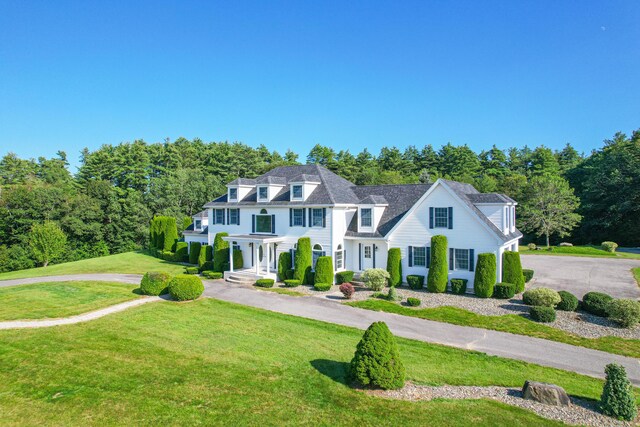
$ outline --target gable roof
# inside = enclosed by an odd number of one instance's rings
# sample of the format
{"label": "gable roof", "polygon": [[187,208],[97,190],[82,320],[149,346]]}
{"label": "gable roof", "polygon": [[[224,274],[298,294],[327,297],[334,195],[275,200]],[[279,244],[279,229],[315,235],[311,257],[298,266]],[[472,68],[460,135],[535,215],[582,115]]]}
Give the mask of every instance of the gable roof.
{"label": "gable roof", "polygon": [[497,203],[501,204],[506,203],[515,203],[515,201],[509,197],[503,194],[497,193],[476,193],[474,194],[466,194],[467,198],[474,204],[483,203]]}

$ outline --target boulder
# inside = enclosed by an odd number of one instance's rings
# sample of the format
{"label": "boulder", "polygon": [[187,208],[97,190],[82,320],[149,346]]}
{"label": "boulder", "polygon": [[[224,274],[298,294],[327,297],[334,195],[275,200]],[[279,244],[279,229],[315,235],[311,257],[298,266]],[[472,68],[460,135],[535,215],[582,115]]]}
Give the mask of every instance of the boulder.
{"label": "boulder", "polygon": [[573,245],[572,243],[566,242],[562,242],[558,245],[561,247],[572,247]]}
{"label": "boulder", "polygon": [[531,381],[525,381],[522,391],[523,399],[531,400],[550,405],[559,406],[567,406],[571,404],[569,397],[563,388],[553,384]]}

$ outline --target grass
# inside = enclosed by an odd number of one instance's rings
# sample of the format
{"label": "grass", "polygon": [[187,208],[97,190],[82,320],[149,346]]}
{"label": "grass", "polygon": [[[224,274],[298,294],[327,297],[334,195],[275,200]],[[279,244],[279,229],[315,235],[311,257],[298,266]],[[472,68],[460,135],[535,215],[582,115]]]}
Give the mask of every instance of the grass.
{"label": "grass", "polygon": [[[362,334],[359,330],[208,299],[187,303],[160,302],[142,306],[83,324],[36,330],[0,331],[0,425],[202,425],[424,425],[426,419],[430,425],[560,425],[527,411],[488,400],[413,402],[381,399],[353,390],[345,384],[346,367]],[[597,400],[602,390],[602,381],[573,373],[468,351],[398,338],[399,349],[410,380],[425,384],[521,386],[528,378],[562,385],[571,394]]]}
{"label": "grass", "polygon": [[57,282],[34,284],[0,288],[0,321],[22,319],[37,319],[66,317],[94,310],[134,299],[139,296],[132,292],[138,285],[116,283],[88,281],[78,281],[76,282]]}
{"label": "grass", "polygon": [[460,308],[448,306],[433,308],[413,308],[405,307],[395,303],[373,299],[368,300],[345,303],[352,306],[377,311],[381,311],[459,325],[488,329],[541,338],[545,339],[632,357],[640,358],[640,341],[608,336],[595,339],[581,337],[556,328],[532,321],[518,315],[487,316],[477,314]]}
{"label": "grass", "polygon": [[288,289],[282,288],[267,288],[255,287],[255,289],[262,291],[272,292],[291,296],[306,296],[306,294],[297,291],[293,291]]}
{"label": "grass", "polygon": [[638,284],[639,287],[640,285],[640,267],[636,268],[634,268],[632,269],[632,273]]}
{"label": "grass", "polygon": [[184,269],[184,265],[166,261],[156,258],[142,251],[136,251],[96,258],[87,259],[73,262],[59,264],[36,268],[3,273],[0,274],[0,280],[57,275],[93,273],[118,273],[143,274],[149,271],[165,271],[172,274],[182,273]]}
{"label": "grass", "polygon": [[569,247],[551,246],[551,250],[547,250],[544,246],[539,250],[530,250],[525,246],[520,246],[519,250],[522,254],[531,255],[550,255],[569,256],[590,257],[613,258],[640,259],[640,254],[623,252],[619,252],[611,253],[603,250],[596,246],[585,245],[587,246],[575,246]]}

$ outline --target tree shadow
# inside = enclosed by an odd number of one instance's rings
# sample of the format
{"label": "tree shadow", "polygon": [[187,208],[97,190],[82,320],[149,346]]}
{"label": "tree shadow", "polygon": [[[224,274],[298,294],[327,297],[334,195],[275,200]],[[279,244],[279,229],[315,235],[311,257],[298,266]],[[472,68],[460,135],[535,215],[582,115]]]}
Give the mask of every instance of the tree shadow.
{"label": "tree shadow", "polygon": [[338,383],[347,385],[347,380],[346,380],[349,364],[350,363],[324,359],[315,359],[310,362],[311,366],[313,366],[317,371],[326,376],[330,378],[334,381]]}

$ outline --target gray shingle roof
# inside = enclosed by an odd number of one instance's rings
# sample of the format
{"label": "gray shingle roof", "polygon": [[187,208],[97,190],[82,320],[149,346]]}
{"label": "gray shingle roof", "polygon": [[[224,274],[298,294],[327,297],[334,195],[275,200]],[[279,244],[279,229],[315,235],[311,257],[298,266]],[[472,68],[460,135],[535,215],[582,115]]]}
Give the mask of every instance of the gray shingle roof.
{"label": "gray shingle roof", "polygon": [[278,176],[262,176],[255,179],[258,184],[268,184],[285,185],[288,183],[287,178]]}
{"label": "gray shingle roof", "polygon": [[253,185],[257,184],[255,179],[247,178],[236,178],[236,179],[232,181],[227,185]]}
{"label": "gray shingle roof", "polygon": [[192,223],[187,229],[183,230],[183,236],[184,234],[191,235],[204,235],[208,234],[208,227],[205,226],[202,230],[198,231],[199,230],[194,230],[194,226]]}
{"label": "gray shingle roof", "polygon": [[514,203],[515,201],[509,197],[503,194],[495,193],[476,193],[474,194],[468,194],[466,195],[472,203],[476,204],[477,203]]}
{"label": "gray shingle roof", "polygon": [[198,214],[193,215],[193,217],[198,218],[204,218],[208,216],[207,210],[204,210],[197,213]]}
{"label": "gray shingle roof", "polygon": [[305,174],[301,174],[299,175],[294,177],[289,181],[292,182],[309,182],[318,183],[322,181],[318,175]]}
{"label": "gray shingle roof", "polygon": [[359,201],[359,204],[379,205],[383,205],[388,204],[388,203],[385,197],[380,195],[370,195],[365,198]]}

